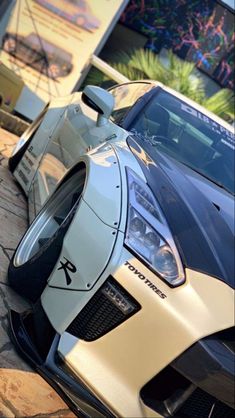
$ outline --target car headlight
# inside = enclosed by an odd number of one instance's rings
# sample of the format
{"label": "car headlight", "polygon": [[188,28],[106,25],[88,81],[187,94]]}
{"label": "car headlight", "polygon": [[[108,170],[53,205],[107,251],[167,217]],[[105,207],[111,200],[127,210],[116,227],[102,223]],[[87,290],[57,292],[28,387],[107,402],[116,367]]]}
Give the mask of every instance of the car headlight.
{"label": "car headlight", "polygon": [[171,233],[161,209],[149,187],[131,169],[127,169],[127,178],[129,191],[128,216],[125,240],[125,244],[144,261],[148,264],[149,267],[153,270],[163,279],[172,286],[177,286],[183,283],[185,279],[183,267],[176,247]]}

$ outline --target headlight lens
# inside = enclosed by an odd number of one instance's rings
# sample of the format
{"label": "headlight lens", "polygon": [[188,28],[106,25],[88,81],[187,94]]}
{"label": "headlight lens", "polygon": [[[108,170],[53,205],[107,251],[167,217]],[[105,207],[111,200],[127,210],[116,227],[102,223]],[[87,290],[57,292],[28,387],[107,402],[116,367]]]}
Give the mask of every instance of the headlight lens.
{"label": "headlight lens", "polygon": [[181,261],[172,236],[162,211],[148,186],[131,170],[127,168],[127,178],[129,190],[128,219],[125,240],[125,244],[149,265],[160,277],[164,279],[172,286],[178,286],[184,282],[184,273]]}

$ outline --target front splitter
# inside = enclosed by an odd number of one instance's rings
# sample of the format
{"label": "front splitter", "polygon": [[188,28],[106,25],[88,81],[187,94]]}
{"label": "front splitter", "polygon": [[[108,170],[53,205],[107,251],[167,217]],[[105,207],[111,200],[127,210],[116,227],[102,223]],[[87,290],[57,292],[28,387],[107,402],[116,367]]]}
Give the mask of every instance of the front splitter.
{"label": "front splitter", "polygon": [[76,380],[71,372],[67,369],[58,356],[57,349],[60,337],[57,333],[53,340],[47,355],[45,357],[41,355],[37,347],[34,337],[31,318],[29,317],[33,315],[32,311],[27,311],[23,313],[18,313],[11,309],[9,314],[11,334],[12,338],[17,350],[24,359],[50,384],[67,404],[72,411],[79,417],[84,418],[95,417],[108,417],[113,418],[115,417],[105,405],[96,397],[90,391],[76,376]]}

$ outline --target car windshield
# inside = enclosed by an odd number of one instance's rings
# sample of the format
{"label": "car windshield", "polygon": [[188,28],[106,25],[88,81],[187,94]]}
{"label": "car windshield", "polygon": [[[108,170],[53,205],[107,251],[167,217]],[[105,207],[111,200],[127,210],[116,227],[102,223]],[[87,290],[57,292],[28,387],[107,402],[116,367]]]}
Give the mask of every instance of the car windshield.
{"label": "car windshield", "polygon": [[189,104],[162,89],[157,88],[156,93],[137,116],[131,124],[130,130],[155,147],[169,155],[233,194],[234,194],[234,153],[235,145],[234,136],[232,132]]}

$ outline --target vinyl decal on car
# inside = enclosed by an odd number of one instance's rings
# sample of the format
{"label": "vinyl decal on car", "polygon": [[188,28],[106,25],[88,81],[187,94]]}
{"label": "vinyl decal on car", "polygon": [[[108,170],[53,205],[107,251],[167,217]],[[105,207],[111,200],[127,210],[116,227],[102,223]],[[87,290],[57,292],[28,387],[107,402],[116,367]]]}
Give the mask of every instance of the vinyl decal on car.
{"label": "vinyl decal on car", "polygon": [[71,284],[72,280],[68,272],[68,271],[72,273],[76,273],[77,269],[75,265],[70,262],[66,257],[63,258],[67,261],[66,262],[60,261],[61,266],[56,270],[60,270],[63,269],[65,274],[66,280],[66,284],[69,285]]}
{"label": "vinyl decal on car", "polygon": [[33,152],[34,147],[31,145],[28,150],[28,151],[32,156],[33,158],[37,159],[37,155]]}
{"label": "vinyl decal on car", "polygon": [[26,186],[27,186],[27,185],[29,182],[29,180],[23,172],[22,170],[18,170],[18,174],[21,179]]}
{"label": "vinyl decal on car", "polygon": [[[205,122],[209,125],[211,130],[219,134],[226,134],[227,141],[229,138],[234,145],[234,136],[232,132],[231,132],[223,126],[220,125],[215,121],[211,119],[207,116],[203,114],[197,110],[183,103],[181,103],[181,109],[186,112],[192,115]],[[234,149],[234,148],[235,147],[231,148]]]}
{"label": "vinyl decal on car", "polygon": [[160,298],[165,299],[167,296],[159,289],[148,279],[147,279],[145,275],[144,275],[137,269],[127,261],[125,262],[125,266],[127,266],[129,270],[141,280],[143,280],[145,284],[153,290]]}

